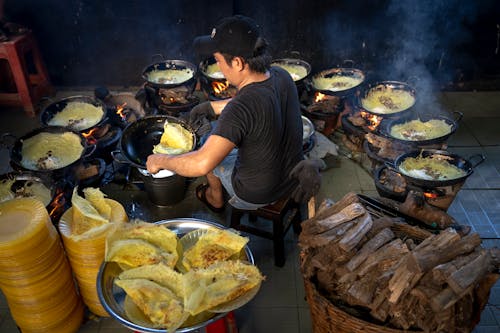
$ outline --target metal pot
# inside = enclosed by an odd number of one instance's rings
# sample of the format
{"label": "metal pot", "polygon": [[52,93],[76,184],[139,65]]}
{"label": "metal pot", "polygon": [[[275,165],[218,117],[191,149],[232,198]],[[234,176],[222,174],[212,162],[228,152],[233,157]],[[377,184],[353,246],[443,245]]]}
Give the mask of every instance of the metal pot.
{"label": "metal pot", "polygon": [[[443,115],[423,114],[417,116],[411,115],[399,118],[384,118],[380,123],[377,129],[382,135],[405,144],[408,144],[416,146],[423,146],[442,143],[446,141],[458,128],[458,123],[463,116],[463,113],[455,111],[453,115],[455,119]],[[396,125],[403,124],[412,120],[417,120],[419,119],[424,122],[435,119],[444,121],[447,125],[451,126],[449,133],[436,138],[420,140],[406,140],[396,137],[391,134],[392,128]]]}
{"label": "metal pot", "polygon": [[[157,88],[172,88],[177,87],[182,85],[191,87],[194,91],[196,81],[197,67],[193,64],[187,61],[181,60],[161,60],[163,61],[153,63],[144,68],[142,72],[142,78],[150,85]],[[192,71],[192,76],[189,78],[181,82],[169,83],[162,83],[156,82],[151,80],[149,76],[152,71],[157,70],[184,70],[188,69]]]}
{"label": "metal pot", "polygon": [[147,157],[152,154],[153,146],[159,143],[164,130],[164,124],[167,120],[173,123],[179,123],[193,135],[193,150],[196,146],[197,142],[195,131],[185,122],[177,118],[165,115],[156,115],[154,116],[147,116],[127,125],[123,131],[118,145],[119,150],[111,152],[111,154],[115,160],[120,163],[127,163],[140,169],[146,169],[146,165]]}
{"label": "metal pot", "polygon": [[[89,145],[86,140],[81,133],[72,131],[65,127],[51,126],[36,129],[16,140],[12,148],[10,155],[12,164],[13,163],[22,170],[30,170],[34,172],[47,173],[62,172],[69,169],[78,163],[83,159],[88,157],[94,152],[96,148],[96,144]],[[62,134],[70,132],[78,136],[80,140],[79,144],[80,143],[83,148],[82,152],[78,159],[67,165],[52,169],[41,169],[39,168],[27,169],[21,162],[23,158],[22,152],[23,142],[43,132],[51,133],[56,134]]]}
{"label": "metal pot", "polygon": [[[484,156],[480,154],[473,155],[467,159],[455,154],[442,150],[425,149],[421,150],[415,150],[401,155],[397,157],[393,164],[386,162],[386,166],[398,172],[410,183],[419,186],[431,188],[447,186],[457,184],[465,181],[473,172],[473,168],[474,168],[485,160]],[[443,155],[449,163],[464,171],[465,175],[457,178],[444,180],[431,180],[414,177],[401,172],[400,167],[403,162],[408,158],[414,158],[419,156],[426,157],[430,157],[436,155]],[[475,162],[469,162],[474,159],[478,160]]]}
{"label": "metal pot", "polygon": [[[375,83],[369,84],[363,89],[361,91],[357,99],[357,103],[359,108],[375,115],[384,117],[401,117],[410,113],[416,101],[416,93],[415,89],[408,84],[403,82],[395,81],[381,81]],[[367,107],[364,102],[369,95],[383,90],[392,91],[402,91],[407,93],[413,97],[413,102],[409,105],[403,109],[394,112],[386,113]]]}
{"label": "metal pot", "polygon": [[90,104],[98,108],[102,108],[103,112],[102,117],[98,121],[94,123],[90,123],[83,127],[76,125],[69,124],[65,126],[71,130],[78,131],[85,131],[106,121],[107,117],[107,110],[106,105],[97,99],[89,96],[71,96],[51,103],[45,107],[42,111],[40,115],[40,121],[43,126],[50,126],[49,122],[56,114],[64,110],[67,105],[72,102],[80,102]]}

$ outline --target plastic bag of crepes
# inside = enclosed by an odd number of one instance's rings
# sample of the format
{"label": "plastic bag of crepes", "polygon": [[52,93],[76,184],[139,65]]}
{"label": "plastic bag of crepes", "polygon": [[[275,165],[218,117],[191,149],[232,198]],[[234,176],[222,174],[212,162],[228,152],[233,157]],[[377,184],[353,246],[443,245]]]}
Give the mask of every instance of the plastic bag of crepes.
{"label": "plastic bag of crepes", "polygon": [[163,328],[173,332],[180,327],[188,327],[202,322],[212,317],[217,313],[231,311],[245,304],[255,296],[264,278],[258,268],[245,260],[244,248],[249,239],[231,230],[214,228],[193,230],[180,238],[163,224],[154,224],[137,220],[127,224],[121,225],[108,235],[106,245],[106,261],[116,263],[124,270],[116,276],[114,283],[125,291],[124,310],[129,319],[139,325],[154,328]]}

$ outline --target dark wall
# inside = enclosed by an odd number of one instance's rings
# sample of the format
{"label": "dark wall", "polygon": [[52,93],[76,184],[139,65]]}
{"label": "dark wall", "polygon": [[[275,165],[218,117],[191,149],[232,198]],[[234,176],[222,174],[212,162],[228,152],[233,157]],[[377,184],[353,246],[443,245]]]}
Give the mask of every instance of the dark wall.
{"label": "dark wall", "polygon": [[484,75],[499,75],[498,32],[500,1],[492,0],[471,1],[467,0],[374,0],[370,1],[354,0],[315,1],[311,0],[260,0],[248,1],[178,0],[6,0],[5,9],[7,19],[26,25],[35,32],[52,80],[58,86],[89,86],[102,85],[117,86],[138,85],[142,83],[140,75],[144,67],[153,62],[152,55],[161,54],[167,59],[183,59],[197,63],[191,47],[193,36],[210,33],[212,25],[222,17],[238,13],[251,16],[262,25],[274,58],[299,57],[311,63],[313,72],[343,64],[344,60],[353,60],[357,66],[384,79],[432,78],[442,82],[453,79],[459,72],[472,78]]}

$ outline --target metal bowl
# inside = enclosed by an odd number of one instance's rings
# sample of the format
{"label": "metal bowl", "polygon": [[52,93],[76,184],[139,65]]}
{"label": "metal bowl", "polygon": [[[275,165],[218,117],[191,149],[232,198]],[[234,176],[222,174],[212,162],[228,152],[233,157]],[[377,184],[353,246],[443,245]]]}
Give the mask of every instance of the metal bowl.
{"label": "metal bowl", "polygon": [[[142,326],[131,321],[126,314],[124,308],[124,304],[126,293],[120,288],[114,284],[114,279],[123,271],[115,262],[103,262],[100,268],[97,278],[97,288],[99,299],[103,306],[109,314],[123,325],[128,328],[135,331],[149,333],[165,333],[166,329],[159,329]],[[217,228],[222,229],[227,228],[222,225],[212,222],[191,218],[177,218],[179,219],[161,220],[154,224],[162,224],[177,234],[178,238],[180,238],[191,231],[199,229]],[[201,322],[177,329],[176,332],[190,332],[194,330],[199,329],[223,317],[225,312],[221,313],[214,313],[212,317]],[[254,265],[254,258],[248,246],[245,247],[246,260]]]}

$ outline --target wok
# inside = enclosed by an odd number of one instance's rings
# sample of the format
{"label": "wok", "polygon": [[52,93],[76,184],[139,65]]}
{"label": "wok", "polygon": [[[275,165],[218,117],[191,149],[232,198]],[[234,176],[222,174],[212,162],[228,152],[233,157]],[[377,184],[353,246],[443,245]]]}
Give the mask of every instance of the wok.
{"label": "wok", "polygon": [[[142,78],[152,86],[158,88],[172,88],[177,87],[183,85],[192,87],[194,89],[196,81],[197,67],[193,64],[189,62],[182,60],[164,60],[162,61],[153,63],[144,68],[142,72]],[[181,82],[171,83],[160,83],[153,81],[149,80],[149,75],[152,71],[157,70],[183,70],[185,69],[190,69],[193,74],[190,78],[186,80]]]}
{"label": "wok", "polygon": [[[326,95],[330,95],[340,97],[346,97],[351,95],[363,84],[365,80],[365,76],[364,72],[358,69],[354,68],[333,68],[331,69],[324,70],[312,76],[311,80],[307,80],[308,85],[310,90],[316,91]],[[345,89],[333,90],[326,89],[317,86],[317,80],[324,78],[331,78],[336,76],[349,77],[359,80],[359,83],[353,86],[349,87]]]}
{"label": "wok", "polygon": [[294,81],[296,85],[300,85],[310,74],[311,70],[311,65],[305,61],[300,59],[284,58],[282,59],[276,59],[272,60],[271,65],[272,66],[286,66],[288,65],[301,67],[305,68],[306,72],[306,75],[296,80],[294,78]]}
{"label": "wok", "polygon": [[166,120],[173,123],[179,123],[191,133],[193,137],[193,150],[196,146],[197,140],[194,130],[185,122],[177,118],[165,115],[157,115],[153,116],[147,116],[129,124],[123,131],[118,145],[119,150],[111,152],[111,154],[115,160],[120,163],[128,163],[140,169],[146,169],[146,165],[147,157],[152,154],[153,146],[159,143],[164,130],[164,124]]}
{"label": "wok", "polygon": [[[460,183],[466,180],[473,172],[473,168],[474,168],[485,160],[484,156],[480,154],[472,155],[468,160],[456,154],[451,153],[447,151],[430,149],[424,149],[422,150],[415,150],[401,155],[397,157],[393,164],[386,162],[386,166],[401,174],[410,183],[419,186],[430,188],[447,186]],[[440,155],[445,157],[449,163],[464,171],[465,175],[461,177],[443,180],[431,180],[414,177],[401,172],[400,167],[403,162],[408,158],[414,158],[419,156],[426,157],[436,156],[434,155]],[[474,159],[477,162],[470,162]]]}
{"label": "wok", "polygon": [[[387,117],[401,117],[409,114],[415,104],[416,100],[416,93],[415,89],[408,84],[403,82],[395,81],[382,81],[369,84],[362,90],[357,99],[358,107],[367,112],[374,114],[378,116]],[[413,104],[403,110],[390,113],[382,113],[363,106],[363,102],[370,94],[379,90],[386,90],[384,89],[400,91],[405,91],[409,93],[414,99]]]}
{"label": "wok", "polygon": [[92,97],[88,96],[71,96],[54,102],[46,106],[42,111],[40,115],[40,121],[43,126],[50,126],[49,123],[52,118],[58,113],[64,110],[65,107],[71,102],[80,102],[90,104],[103,110],[103,114],[101,118],[96,122],[92,124],[89,124],[83,128],[79,128],[78,126],[73,126],[69,125],[65,126],[72,130],[79,131],[85,131],[95,126],[104,122],[107,118],[107,109],[105,105],[100,101]]}
{"label": "wok", "polygon": [[[29,170],[37,172],[48,173],[56,171],[64,170],[68,169],[73,166],[79,162],[83,159],[89,156],[94,152],[96,148],[96,144],[89,145],[86,140],[81,133],[73,131],[65,127],[53,126],[38,128],[28,133],[16,140],[11,150],[10,158],[12,162],[22,170]],[[23,158],[22,152],[23,142],[28,139],[33,137],[43,132],[57,134],[61,134],[65,133],[70,132],[76,135],[80,138],[80,143],[83,148],[82,152],[79,158],[73,162],[67,165],[52,169],[38,169],[40,168],[26,169],[21,162]]]}
{"label": "wok", "polygon": [[5,181],[13,180],[14,181],[9,190],[14,193],[16,197],[21,197],[26,196],[26,193],[33,193],[28,189],[35,184],[43,185],[50,193],[50,199],[48,202],[44,202],[41,198],[39,198],[47,207],[51,203],[53,198],[56,193],[56,185],[53,180],[47,178],[45,179],[40,178],[39,176],[31,172],[28,171],[24,172],[11,172],[6,174],[0,175],[0,182]]}
{"label": "wok", "polygon": [[[412,115],[404,117],[398,118],[384,118],[380,123],[378,130],[382,135],[405,144],[409,144],[417,146],[422,146],[436,144],[444,142],[456,131],[458,127],[458,123],[461,119],[463,115],[461,112],[454,111],[453,114],[455,119],[443,115],[423,114],[419,115],[416,117]],[[403,124],[412,120],[417,120],[419,119],[424,122],[435,119],[444,121],[446,124],[451,125],[450,132],[442,136],[430,139],[418,140],[405,140],[400,138],[394,137],[391,133],[391,129],[396,125]]]}

